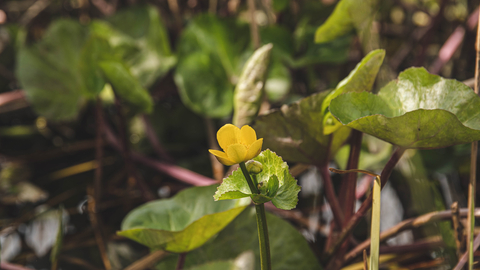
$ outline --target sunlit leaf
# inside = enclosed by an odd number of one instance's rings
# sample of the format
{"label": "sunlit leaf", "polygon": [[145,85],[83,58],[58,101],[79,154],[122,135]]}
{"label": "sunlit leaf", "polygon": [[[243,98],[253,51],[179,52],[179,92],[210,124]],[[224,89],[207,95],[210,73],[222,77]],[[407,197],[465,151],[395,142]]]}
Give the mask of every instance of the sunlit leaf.
{"label": "sunlit leaf", "polygon": [[143,205],[135,209],[129,213],[122,223],[122,231],[118,232],[119,235],[129,238],[154,249],[163,249],[167,251],[179,253],[187,252],[199,247],[229,224],[232,220],[244,210],[247,201],[233,201],[215,202],[212,197],[217,187],[217,185],[202,187],[195,187],[183,190],[174,197],[170,199],[157,200]]}
{"label": "sunlit leaf", "polygon": [[[235,171],[228,177],[224,179],[214,196],[215,200],[221,200],[236,199],[246,197],[251,197],[254,202],[259,203],[264,203],[270,201],[278,208],[288,210],[295,208],[298,201],[298,195],[300,188],[297,184],[297,182],[289,172],[288,166],[279,156],[267,149],[259,154],[254,160],[263,164],[263,171],[255,175],[258,185],[264,186],[259,190],[264,191],[260,194],[252,194],[243,174],[240,168]],[[271,181],[277,181],[277,183],[271,183]]]}
{"label": "sunlit leaf", "polygon": [[[260,270],[260,261],[257,228],[254,208],[249,208],[240,215],[229,225],[212,241],[198,249],[188,253],[186,257],[184,268],[186,270],[195,269],[195,265],[200,265],[210,262],[222,260],[231,260],[236,258],[242,253],[249,250],[253,251],[255,255],[255,269]],[[289,270],[293,269],[312,270],[322,269],[315,255],[311,250],[308,243],[298,230],[282,219],[271,214],[267,213],[267,221],[270,238],[272,269],[279,270]],[[157,265],[157,269],[174,269],[178,260],[178,256],[174,255],[164,259]]]}
{"label": "sunlit leaf", "polygon": [[350,92],[371,92],[373,84],[375,80],[380,67],[383,61],[385,54],[385,50],[374,50],[364,57],[360,63],[358,63],[354,70],[350,72],[349,76],[344,79],[339,83],[334,91],[330,92],[323,102],[322,105],[322,110],[325,114],[323,120],[324,134],[328,135],[339,129],[342,125],[327,110],[332,99],[342,94]]}
{"label": "sunlit leaf", "polygon": [[424,68],[411,68],[400,74],[398,79],[389,83],[376,95],[368,93],[348,93],[333,99],[330,105],[330,111],[341,123],[396,145],[407,148],[439,148],[457,144],[469,143],[480,139],[480,115],[478,111],[480,104],[480,98],[467,86],[457,81],[443,78],[439,76],[430,74]]}

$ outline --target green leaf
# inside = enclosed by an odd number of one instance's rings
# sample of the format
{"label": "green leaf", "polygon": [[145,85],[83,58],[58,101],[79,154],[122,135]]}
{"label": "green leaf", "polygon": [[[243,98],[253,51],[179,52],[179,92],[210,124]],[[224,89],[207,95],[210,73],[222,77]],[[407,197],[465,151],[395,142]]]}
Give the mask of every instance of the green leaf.
{"label": "green leaf", "polygon": [[350,92],[371,92],[376,77],[384,58],[385,54],[385,50],[374,50],[364,57],[360,63],[358,63],[354,70],[350,72],[349,76],[344,79],[337,85],[336,89],[329,94],[322,103],[322,111],[326,113],[323,119],[324,134],[327,135],[333,133],[343,125],[335,119],[327,109],[330,105],[331,100],[342,94]]}
{"label": "green leaf", "polygon": [[41,115],[51,120],[73,120],[77,115],[81,106],[90,95],[85,83],[80,67],[81,58],[79,53],[87,37],[87,30],[76,21],[60,19],[53,22],[46,31],[41,41],[31,46],[24,46],[20,48],[17,58],[17,63],[16,74],[26,94],[27,98],[37,112]]}
{"label": "green leaf", "polygon": [[[200,248],[189,253],[186,256],[184,267],[185,270],[193,270],[195,266],[204,264],[210,262],[222,260],[231,260],[236,258],[244,252],[250,250],[254,252],[255,256],[255,269],[260,270],[260,259],[259,252],[257,228],[254,208],[249,208],[240,215],[211,241]],[[302,235],[292,225],[278,217],[271,214],[267,213],[267,221],[270,238],[272,269],[279,270],[289,270],[293,269],[312,270],[322,269],[308,243]],[[174,255],[164,259],[157,265],[157,269],[174,269],[178,259],[178,255]]]}
{"label": "green leaf", "polygon": [[430,74],[424,68],[410,68],[400,74],[397,80],[391,82],[379,91],[378,95],[367,93],[348,93],[333,99],[330,105],[330,111],[339,121],[346,125],[396,145],[406,148],[415,148],[426,149],[447,147],[451,145],[469,143],[480,139],[480,115],[478,111],[480,104],[480,99],[469,87],[455,80],[444,79],[439,76]]}
{"label": "green leaf", "polygon": [[187,252],[199,247],[229,224],[234,218],[242,212],[248,203],[244,200],[238,201],[215,202],[211,196],[217,188],[217,184],[212,186],[188,188],[178,193],[174,198],[158,200],[142,205],[129,213],[122,223],[122,231],[118,232],[119,235],[129,238],[154,249],[163,249],[167,251],[179,253]]}
{"label": "green leaf", "polygon": [[81,52],[81,57],[80,70],[83,76],[86,87],[89,92],[94,96],[98,95],[102,91],[105,86],[106,82],[101,69],[99,65],[101,61],[111,60],[115,60],[111,53],[111,48],[107,41],[95,35],[90,35],[89,39],[86,42]]}
{"label": "green leaf", "polygon": [[[283,105],[280,109],[258,117],[254,126],[258,137],[265,139],[263,144],[265,148],[270,148],[287,161],[316,165],[325,162],[330,158],[326,155],[330,137],[323,134],[322,120],[324,115],[321,109],[323,101],[329,92],[323,92],[318,94],[314,94],[290,105]],[[342,127],[334,133],[330,152],[333,156],[346,141],[350,133],[350,128]]]}
{"label": "green leaf", "polygon": [[133,77],[125,66],[121,62],[111,61],[105,61],[100,63],[100,67],[105,75],[108,81],[111,83],[118,95],[128,102],[136,106],[139,110],[144,112],[151,113],[153,109],[153,101],[148,91],[141,86],[137,80]]}
{"label": "green leaf", "polygon": [[273,45],[271,44],[267,44],[256,50],[245,64],[242,73],[234,91],[234,99],[233,103],[234,107],[234,113],[232,123],[237,126],[249,125],[256,117],[260,108],[264,91],[265,82],[267,70],[269,64],[270,56]]}
{"label": "green leaf", "polygon": [[372,21],[374,19],[375,7],[378,0],[367,0],[363,1],[353,0],[340,0],[332,13],[328,18],[325,23],[318,28],[315,34],[315,42],[320,43],[324,43],[332,41],[354,30],[358,33],[362,41],[363,42],[367,41]]}
{"label": "green leaf", "polygon": [[219,62],[210,54],[202,52],[195,52],[179,61],[174,77],[176,83],[179,89],[180,95],[184,104],[196,113],[210,117],[217,118],[228,116],[231,112],[233,107],[233,86],[228,80],[227,75]]}
{"label": "green leaf", "polygon": [[176,59],[171,50],[168,35],[165,27],[156,8],[152,6],[139,6],[122,10],[116,13],[113,17],[109,18],[109,21],[114,30],[122,33],[123,40],[114,39],[119,36],[113,33],[109,40],[112,45],[123,46],[130,43],[129,50],[125,50],[125,53],[122,58],[132,75],[140,82],[143,87],[150,87],[159,77],[163,77],[176,63]]}
{"label": "green leaf", "polygon": [[196,113],[209,117],[218,118],[229,116],[233,108],[233,88],[239,76],[242,67],[241,56],[248,43],[248,27],[235,21],[220,19],[212,15],[202,15],[193,19],[182,33],[178,46],[179,62],[174,77],[184,104]]}
{"label": "green leaf", "polygon": [[[261,152],[254,160],[263,164],[263,171],[255,175],[258,184],[263,182],[262,186],[267,187],[262,194],[252,194],[243,174],[240,168],[235,171],[228,177],[224,179],[214,196],[215,200],[221,200],[236,199],[250,196],[255,203],[264,203],[270,201],[278,208],[288,210],[295,208],[298,201],[298,194],[301,188],[297,184],[297,182],[289,172],[288,165],[277,155],[268,149]],[[270,183],[271,180],[279,182],[277,183]],[[272,191],[278,185],[276,192]]]}
{"label": "green leaf", "polygon": [[238,76],[242,67],[240,61],[240,57],[247,46],[249,41],[248,25],[234,20],[226,19],[221,19],[213,15],[208,14],[204,14],[194,18],[188,25],[181,35],[178,50],[180,57],[186,57],[193,52],[202,51],[210,54],[217,59],[221,64],[229,77]]}

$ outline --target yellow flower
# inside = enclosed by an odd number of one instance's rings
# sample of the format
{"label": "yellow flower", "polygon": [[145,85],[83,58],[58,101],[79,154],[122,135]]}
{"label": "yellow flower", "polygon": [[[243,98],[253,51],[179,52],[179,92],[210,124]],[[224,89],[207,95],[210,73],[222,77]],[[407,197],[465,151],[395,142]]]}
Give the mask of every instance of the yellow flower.
{"label": "yellow flower", "polygon": [[215,156],[222,164],[229,166],[247,161],[259,155],[262,147],[263,140],[262,138],[257,140],[256,133],[254,129],[247,125],[243,126],[241,129],[231,124],[227,124],[218,130],[217,135],[217,139],[220,146],[225,152],[210,149],[209,152]]}

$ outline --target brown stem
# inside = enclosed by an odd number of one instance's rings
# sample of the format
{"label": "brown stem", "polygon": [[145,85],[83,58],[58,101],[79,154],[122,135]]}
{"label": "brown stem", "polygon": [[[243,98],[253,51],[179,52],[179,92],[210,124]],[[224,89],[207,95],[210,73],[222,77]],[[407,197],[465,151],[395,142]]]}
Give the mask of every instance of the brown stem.
{"label": "brown stem", "polygon": [[[340,191],[340,202],[345,215],[343,224],[343,227],[346,226],[346,221],[350,220],[350,219],[354,213],[354,208],[356,199],[355,192],[356,194],[357,178],[357,173],[348,173],[343,176],[342,185]],[[353,130],[351,134],[350,141],[350,151],[349,158],[347,164],[347,170],[353,169],[357,169],[358,167],[360,153],[363,133],[357,130]],[[336,251],[335,258],[331,261],[339,263],[344,255],[347,251],[349,247],[349,241],[345,241],[337,252]],[[335,269],[339,268],[339,266],[332,265],[326,269]]]}
{"label": "brown stem", "polygon": [[[455,267],[454,270],[459,270],[463,269],[463,267],[467,261],[468,259],[468,251],[463,254],[458,263]],[[477,250],[480,245],[480,234],[478,234],[475,238],[473,242],[473,250]]]}
{"label": "brown stem", "polygon": [[[329,259],[337,250],[346,238],[361,219],[370,208],[372,203],[372,196],[370,195],[362,204],[358,211],[351,218],[343,229],[336,241],[326,253],[323,257],[324,257],[325,261]],[[381,181],[382,179],[381,187],[383,188],[387,182],[390,176],[393,169],[403,154],[405,150],[404,148],[397,148],[388,161],[383,170],[381,174]]]}
{"label": "brown stem", "polygon": [[141,177],[138,173],[131,159],[131,155],[130,154],[128,141],[126,133],[126,127],[125,118],[123,114],[122,107],[118,96],[115,96],[115,106],[117,111],[118,119],[118,128],[121,145],[121,152],[125,162],[125,166],[130,179],[133,179],[141,191],[144,196],[145,200],[149,201],[155,199],[155,197]]}
{"label": "brown stem", "polygon": [[325,190],[325,195],[330,205],[334,217],[335,223],[339,228],[341,228],[344,221],[344,215],[341,208],[340,204],[335,193],[335,192],[328,167],[328,163],[324,163],[324,164],[318,166],[319,171],[323,179]]}
{"label": "brown stem", "polygon": [[[445,211],[438,211],[425,214],[418,217],[405,220],[390,228],[384,231],[380,235],[380,242],[384,241],[392,237],[405,230],[419,227],[429,223],[450,219],[452,217],[452,213],[449,209]],[[343,259],[345,263],[357,257],[361,253],[363,249],[368,249],[370,244],[370,239],[368,239],[352,249]],[[459,215],[463,217],[467,216],[468,211],[467,207],[459,210]],[[477,208],[475,212],[475,216],[480,216],[480,208]]]}
{"label": "brown stem", "polygon": [[108,258],[106,247],[103,235],[101,228],[101,224],[99,219],[97,217],[95,200],[93,196],[94,191],[91,187],[87,187],[87,193],[90,197],[88,201],[88,211],[90,220],[94,233],[96,242],[98,246],[103,263],[106,270],[111,270],[111,264]]}
{"label": "brown stem", "polygon": [[[205,118],[205,124],[207,128],[207,134],[209,146],[210,150],[211,149],[219,150],[215,136],[215,129],[213,121],[209,118]],[[213,175],[215,180],[220,181],[223,179],[224,175],[224,167],[214,156],[210,154],[209,156],[210,158],[212,169]]]}
{"label": "brown stem", "polygon": [[146,269],[150,267],[158,261],[165,257],[168,253],[162,250],[157,250],[138,260],[133,263],[125,268],[124,270],[142,270]]}
{"label": "brown stem", "polygon": [[185,262],[186,254],[188,253],[182,253],[180,254],[179,255],[179,256],[176,268],[175,270],[182,270]]}
{"label": "brown stem", "polygon": [[14,264],[7,262],[4,261],[0,262],[0,269],[5,270],[33,270],[32,268],[28,268],[20,265]]}
{"label": "brown stem", "polygon": [[460,214],[458,204],[458,202],[454,202],[451,206],[452,220],[456,245],[457,256],[460,257],[466,250],[466,246],[464,230],[463,224],[460,221]]}
{"label": "brown stem", "polygon": [[[342,184],[343,190],[341,188],[340,199],[340,203],[342,204],[344,211],[345,221],[349,220],[354,213],[354,209],[356,196],[355,197],[356,189],[356,185],[357,173],[349,173],[344,175]],[[357,130],[353,130],[351,135],[350,148],[350,153],[348,161],[346,170],[357,169],[358,167],[361,145],[362,141],[363,133]]]}
{"label": "brown stem", "polygon": [[94,197],[96,202],[99,203],[101,199],[102,189],[102,176],[103,164],[102,164],[104,152],[103,149],[103,131],[104,123],[102,107],[102,102],[100,98],[97,98],[97,101],[95,105],[96,132],[95,143],[95,151],[96,167],[94,177]]}

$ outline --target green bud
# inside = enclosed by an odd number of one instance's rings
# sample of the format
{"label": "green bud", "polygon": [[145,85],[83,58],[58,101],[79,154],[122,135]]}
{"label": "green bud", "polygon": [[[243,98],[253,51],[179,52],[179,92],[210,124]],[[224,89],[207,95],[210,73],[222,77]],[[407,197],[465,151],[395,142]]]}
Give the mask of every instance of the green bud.
{"label": "green bud", "polygon": [[252,160],[250,160],[246,162],[246,166],[247,170],[250,174],[257,174],[263,171],[263,166],[260,162]]}

